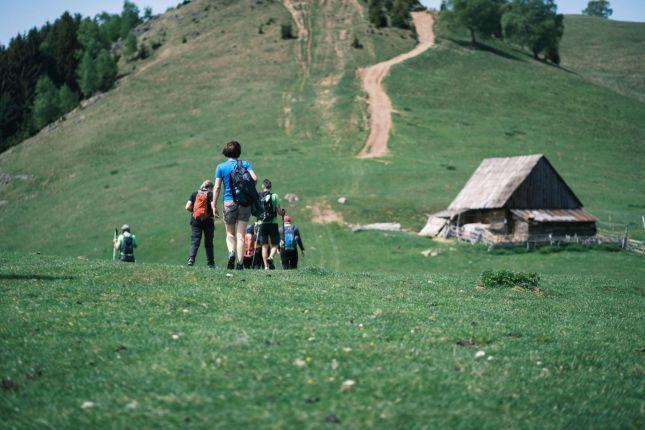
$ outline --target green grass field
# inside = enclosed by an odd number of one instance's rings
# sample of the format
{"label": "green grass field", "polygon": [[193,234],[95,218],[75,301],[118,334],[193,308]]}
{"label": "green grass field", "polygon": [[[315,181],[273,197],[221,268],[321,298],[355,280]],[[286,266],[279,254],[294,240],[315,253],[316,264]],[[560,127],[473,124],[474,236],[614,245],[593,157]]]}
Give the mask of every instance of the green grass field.
{"label": "green grass field", "polygon": [[[146,61],[120,65],[124,78],[98,102],[71,114],[59,125],[0,155],[0,171],[13,179],[0,187],[0,428],[325,428],[340,422],[340,428],[643,428],[644,257],[614,250],[583,248],[499,251],[453,242],[438,242],[416,236],[428,213],[446,208],[484,157],[544,153],[606,230],[621,234],[626,223],[633,238],[645,239],[641,216],[645,215],[645,109],[640,61],[644,25],[567,16],[562,50],[563,68],[551,67],[501,43],[475,49],[459,37],[441,35],[437,47],[393,69],[385,83],[395,108],[388,156],[378,160],[356,159],[366,133],[366,106],[355,70],[412,49],[415,43],[411,31],[370,29],[360,2],[332,0],[301,5],[310,42],[280,39],[280,25],[292,19],[278,0],[197,0],[156,18],[139,42],[163,42]],[[278,194],[296,193],[301,200],[285,205],[302,232],[307,252],[298,273],[233,272],[184,267],[189,238],[188,215],[183,208],[191,192],[214,172],[224,142],[237,138],[260,178],[270,177]],[[475,288],[483,271],[500,269],[535,271],[542,276],[541,292]],[[113,228],[129,222],[140,242],[136,266],[111,263]],[[400,222],[409,233],[352,232],[346,225],[314,223],[315,213],[332,210],[347,223]],[[216,226],[216,263],[225,263],[224,228]],[[352,390],[341,392],[342,382],[355,380]],[[365,48],[350,48],[355,35]]]}
{"label": "green grass field", "polygon": [[645,49],[645,27],[644,23],[614,21],[593,17],[569,15],[565,21],[566,27],[561,46],[561,53],[563,57],[562,66],[596,83],[603,85],[629,97],[645,102],[645,77],[643,73],[645,66],[645,57],[642,53]]}
{"label": "green grass field", "polygon": [[[0,346],[0,414],[5,428],[325,428],[340,420],[341,428],[640,428],[643,424],[643,288],[640,282],[595,276],[543,275],[540,292],[474,288],[479,281],[476,275],[385,275],[370,273],[342,274],[311,267],[300,272],[240,273],[162,265],[123,265],[117,263],[1,253],[0,258]],[[351,391],[340,391],[345,380],[356,381]]]}
{"label": "green grass field", "polygon": [[[645,188],[641,168],[644,157],[645,105],[567,71],[544,65],[502,45],[496,53],[445,40],[419,58],[395,67],[385,82],[397,111],[390,141],[392,155],[382,160],[359,160],[355,158],[365,136],[365,105],[355,71],[361,65],[372,64],[413,47],[411,32],[395,30],[372,31],[350,2],[314,3],[306,8],[311,39],[309,46],[279,38],[279,24],[291,18],[279,2],[195,2],[162,15],[144,37],[164,44],[97,103],[73,114],[56,129],[39,135],[0,156],[0,171],[15,175],[35,175],[33,180],[16,179],[0,188],[0,235],[6,250],[109,259],[112,228],[130,222],[142,244],[138,259],[143,262],[182,263],[188,248],[188,216],[183,209],[190,192],[213,173],[222,144],[234,137],[243,143],[244,156],[254,163],[259,176],[272,178],[277,193],[296,192],[301,202],[286,205],[300,227],[310,251],[310,263],[334,270],[425,271],[460,271],[474,253],[461,254],[445,265],[426,264],[419,250],[445,246],[405,235],[397,236],[396,244],[407,257],[401,259],[381,235],[358,236],[334,225],[312,224],[312,207],[335,209],[349,223],[396,221],[413,230],[421,229],[427,213],[445,208],[484,157],[544,152],[593,214],[601,219],[600,228],[621,233],[627,222],[634,238],[645,238],[641,220]],[[587,253],[574,266],[556,264],[554,271],[597,269],[597,263],[586,267]],[[573,20],[569,45],[594,22]],[[220,262],[224,254],[223,227],[218,226],[216,253]],[[353,34],[366,46],[363,50],[350,48]],[[488,257],[475,253],[474,263],[478,270]],[[513,258],[499,258],[499,265],[513,265]],[[528,267],[541,267],[540,259],[529,259]],[[297,63],[299,49],[304,49],[304,66]],[[340,195],[349,198],[346,206],[335,203]]]}

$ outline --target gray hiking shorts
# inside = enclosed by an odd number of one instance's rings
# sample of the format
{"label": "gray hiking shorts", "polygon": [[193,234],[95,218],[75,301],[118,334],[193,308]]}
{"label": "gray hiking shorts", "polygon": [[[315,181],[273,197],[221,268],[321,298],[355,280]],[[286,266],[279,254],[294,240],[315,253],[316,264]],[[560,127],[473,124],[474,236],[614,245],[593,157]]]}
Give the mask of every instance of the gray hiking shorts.
{"label": "gray hiking shorts", "polygon": [[236,224],[238,221],[247,222],[249,221],[251,214],[251,206],[246,207],[240,206],[233,201],[225,201],[223,208],[223,215],[225,224],[230,224],[228,225]]}

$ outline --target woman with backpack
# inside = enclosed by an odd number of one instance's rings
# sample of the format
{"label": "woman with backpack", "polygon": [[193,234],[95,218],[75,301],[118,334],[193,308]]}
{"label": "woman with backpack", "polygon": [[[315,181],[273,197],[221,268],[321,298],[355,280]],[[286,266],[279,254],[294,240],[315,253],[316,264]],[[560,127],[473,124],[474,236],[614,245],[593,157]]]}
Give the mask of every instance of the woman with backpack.
{"label": "woman with backpack", "polygon": [[207,263],[209,267],[215,267],[214,261],[213,240],[215,227],[214,222],[214,217],[217,213],[213,196],[213,191],[214,183],[210,180],[206,180],[202,184],[199,190],[192,193],[185,207],[186,210],[191,213],[190,221],[191,231],[191,241],[187,265],[193,267],[201,241],[202,233],[204,237],[204,246],[207,257]]}
{"label": "woman with backpack", "polygon": [[[257,177],[250,162],[239,160],[241,153],[241,145],[236,141],[227,142],[221,153],[228,159],[218,165],[215,172],[214,197],[216,217],[217,213],[216,203],[222,190],[223,208],[223,215],[226,232],[226,241],[228,250],[227,269],[243,269],[244,240],[247,224],[251,215],[252,205],[256,203],[258,198],[255,184]],[[237,265],[235,264],[237,255]]]}

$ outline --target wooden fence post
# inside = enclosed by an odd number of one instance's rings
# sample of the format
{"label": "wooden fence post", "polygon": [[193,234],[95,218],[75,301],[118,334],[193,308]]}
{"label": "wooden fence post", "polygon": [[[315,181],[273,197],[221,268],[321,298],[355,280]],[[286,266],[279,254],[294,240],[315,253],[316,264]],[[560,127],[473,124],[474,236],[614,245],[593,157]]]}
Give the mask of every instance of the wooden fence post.
{"label": "wooden fence post", "polygon": [[628,224],[625,224],[625,228],[624,235],[622,241],[621,247],[624,249],[627,247],[628,239]]}

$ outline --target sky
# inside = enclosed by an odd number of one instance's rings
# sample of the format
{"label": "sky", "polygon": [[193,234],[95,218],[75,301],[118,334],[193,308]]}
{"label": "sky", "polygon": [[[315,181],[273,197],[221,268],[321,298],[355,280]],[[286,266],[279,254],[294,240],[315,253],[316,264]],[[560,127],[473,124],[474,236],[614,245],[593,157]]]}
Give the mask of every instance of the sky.
{"label": "sky", "polygon": [[[54,20],[67,10],[71,13],[80,13],[84,16],[93,16],[103,11],[114,13],[119,12],[122,7],[122,0],[0,0],[0,44],[7,45],[10,39],[19,33],[23,33],[35,26],[42,26],[45,22]],[[645,22],[645,0],[610,0],[614,12],[612,19],[624,21],[634,21]],[[141,9],[146,6],[150,6],[155,14],[164,12],[169,6],[175,6],[181,0],[134,0]],[[570,14],[579,14],[586,6],[587,0],[556,0],[561,13]],[[426,5],[432,7],[438,7],[441,2],[440,0],[420,0]]]}
{"label": "sky", "polygon": [[[11,38],[19,33],[23,33],[36,26],[40,27],[48,21],[53,21],[67,10],[71,13],[80,13],[84,16],[93,16],[103,11],[114,13],[121,12],[123,0],[0,0],[0,44],[7,45]],[[140,8],[143,14],[143,7],[151,6],[154,14],[165,12],[168,7],[177,5],[182,0],[134,0],[133,2]]]}

